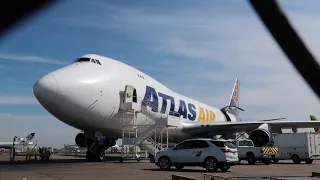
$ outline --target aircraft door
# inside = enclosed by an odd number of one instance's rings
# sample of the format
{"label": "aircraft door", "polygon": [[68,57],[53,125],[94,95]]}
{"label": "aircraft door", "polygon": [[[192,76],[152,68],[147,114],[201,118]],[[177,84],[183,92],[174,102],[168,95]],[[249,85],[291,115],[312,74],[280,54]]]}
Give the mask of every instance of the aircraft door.
{"label": "aircraft door", "polygon": [[136,102],[137,102],[137,95],[136,90],[133,86],[129,85],[127,85],[125,86],[124,101],[125,103]]}

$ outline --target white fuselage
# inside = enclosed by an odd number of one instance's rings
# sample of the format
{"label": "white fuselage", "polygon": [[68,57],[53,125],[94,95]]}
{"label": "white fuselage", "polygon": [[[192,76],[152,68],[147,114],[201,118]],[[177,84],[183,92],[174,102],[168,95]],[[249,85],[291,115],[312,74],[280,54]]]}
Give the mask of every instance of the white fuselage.
{"label": "white fuselage", "polygon": [[[185,122],[225,122],[226,118],[219,108],[215,108],[172,91],[164,85],[142,72],[130,66],[115,60],[105,57],[92,54],[80,57],[99,60],[100,65],[89,61],[75,62],[67,66],[50,73],[39,80],[34,86],[34,94],[43,107],[55,117],[67,124],[83,131],[98,130],[106,136],[114,138],[122,138],[122,113],[119,109],[121,104],[121,100],[126,85],[134,86],[139,101],[141,101],[150,95],[152,101],[156,98],[158,99],[157,103],[153,103],[158,106],[158,112],[164,110],[167,112],[173,110],[180,113],[180,126],[176,128],[170,128],[169,131],[172,140],[180,141],[191,136],[180,131]],[[136,119],[137,124],[146,122],[146,116],[139,112]],[[232,121],[236,120],[231,115]],[[163,103],[167,104],[166,109]],[[175,101],[170,103],[170,99]]]}

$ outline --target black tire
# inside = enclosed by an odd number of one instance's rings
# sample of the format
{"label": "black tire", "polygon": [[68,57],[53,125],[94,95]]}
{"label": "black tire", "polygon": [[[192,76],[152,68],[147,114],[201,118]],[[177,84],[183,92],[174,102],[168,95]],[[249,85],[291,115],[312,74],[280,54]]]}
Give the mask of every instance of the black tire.
{"label": "black tire", "polygon": [[280,161],[277,159],[273,159],[273,163],[278,163]]}
{"label": "black tire", "polygon": [[225,172],[229,170],[230,168],[230,166],[223,166],[225,167],[220,167],[220,170],[223,172]]}
{"label": "black tire", "polygon": [[98,161],[101,162],[105,160],[105,151],[102,149],[101,149],[98,155]]}
{"label": "black tire", "polygon": [[123,162],[123,158],[121,156],[119,159],[120,164],[121,163]]}
{"label": "black tire", "polygon": [[153,157],[150,158],[150,163],[155,163],[155,158]]}
{"label": "black tire", "polygon": [[105,156],[104,150],[100,150],[99,152],[92,152],[89,150],[87,150],[86,156],[86,160],[89,162],[100,162],[104,160]]}
{"label": "black tire", "polygon": [[184,165],[175,165],[175,168],[179,170],[183,169],[184,167]]}
{"label": "black tire", "polygon": [[92,152],[91,152],[88,150],[87,149],[86,155],[86,159],[88,162],[92,162],[93,161],[93,157]]}
{"label": "black tire", "polygon": [[269,165],[271,162],[271,160],[269,159],[263,159],[263,163],[266,165]]}
{"label": "black tire", "polygon": [[299,156],[297,155],[293,155],[292,158],[294,164],[300,164],[301,162],[301,160]]}
{"label": "black tire", "polygon": [[162,157],[160,157],[159,160],[159,165],[160,169],[165,170],[165,171],[170,170],[171,166],[171,163],[169,158],[164,156]]}
{"label": "black tire", "polygon": [[256,161],[254,154],[248,154],[247,157],[248,164],[253,165],[257,162]]}
{"label": "black tire", "polygon": [[307,163],[305,164],[312,164],[313,160],[314,159],[308,159],[304,161]]}
{"label": "black tire", "polygon": [[217,159],[216,159],[212,157],[207,157],[204,162],[204,167],[205,167],[207,171],[213,172],[217,171],[218,167],[218,163]]}

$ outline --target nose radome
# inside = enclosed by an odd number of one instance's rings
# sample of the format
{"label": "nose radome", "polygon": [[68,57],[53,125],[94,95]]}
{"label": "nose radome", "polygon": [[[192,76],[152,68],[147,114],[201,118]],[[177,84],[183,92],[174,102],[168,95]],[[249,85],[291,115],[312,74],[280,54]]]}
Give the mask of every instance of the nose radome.
{"label": "nose radome", "polygon": [[33,87],[33,92],[37,100],[41,103],[48,103],[52,102],[55,98],[57,94],[58,86],[57,82],[54,76],[49,74],[47,75],[46,75],[36,82]]}

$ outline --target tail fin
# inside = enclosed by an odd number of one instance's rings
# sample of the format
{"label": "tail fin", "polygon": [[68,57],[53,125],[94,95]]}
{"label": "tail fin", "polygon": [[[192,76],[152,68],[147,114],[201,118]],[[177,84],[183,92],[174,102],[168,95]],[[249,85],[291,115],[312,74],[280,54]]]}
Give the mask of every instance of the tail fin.
{"label": "tail fin", "polygon": [[[237,79],[236,79],[233,89],[230,100],[229,105],[230,106],[240,107],[239,106],[239,97],[240,85],[240,81]],[[237,109],[231,109],[227,112],[234,115],[238,120],[239,110]]]}
{"label": "tail fin", "polygon": [[[317,116],[311,115],[310,116],[311,121],[317,121],[319,120],[315,117]],[[316,132],[320,133],[320,127],[314,127],[315,132]]]}
{"label": "tail fin", "polygon": [[31,133],[25,138],[27,141],[31,141],[33,138],[35,134],[36,133]]}

